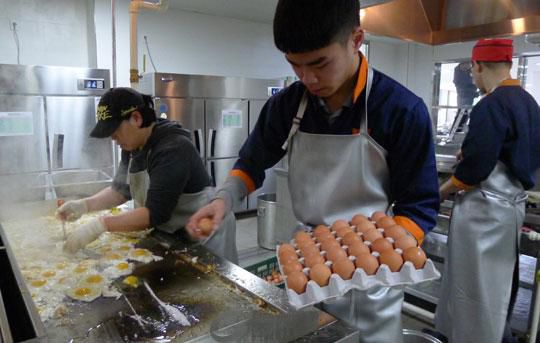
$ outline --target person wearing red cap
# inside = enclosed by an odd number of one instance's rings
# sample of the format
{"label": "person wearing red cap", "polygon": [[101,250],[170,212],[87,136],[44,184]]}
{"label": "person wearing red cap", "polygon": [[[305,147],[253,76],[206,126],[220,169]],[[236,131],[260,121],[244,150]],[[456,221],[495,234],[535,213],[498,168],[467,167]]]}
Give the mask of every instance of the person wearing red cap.
{"label": "person wearing red cap", "polygon": [[524,220],[526,197],[525,190],[533,187],[535,183],[535,172],[540,166],[540,108],[531,95],[520,87],[519,81],[511,78],[510,73],[513,52],[512,39],[482,39],[474,46],[472,54],[472,72],[473,80],[484,96],[474,107],[470,115],[469,130],[458,156],[459,162],[452,177],[440,187],[441,202],[452,193],[457,192],[449,228],[448,251],[443,278],[441,296],[438,303],[435,321],[437,330],[441,332],[452,342],[502,342],[504,331],[509,332],[509,326],[504,327],[510,316],[517,289],[517,273],[519,230]]}

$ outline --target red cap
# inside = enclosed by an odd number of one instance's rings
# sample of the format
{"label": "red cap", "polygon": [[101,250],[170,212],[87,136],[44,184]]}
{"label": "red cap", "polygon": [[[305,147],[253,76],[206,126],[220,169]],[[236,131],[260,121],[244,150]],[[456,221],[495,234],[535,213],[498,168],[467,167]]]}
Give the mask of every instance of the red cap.
{"label": "red cap", "polygon": [[493,62],[511,62],[513,53],[513,41],[510,39],[482,39],[477,42],[473,48],[472,55],[472,61]]}

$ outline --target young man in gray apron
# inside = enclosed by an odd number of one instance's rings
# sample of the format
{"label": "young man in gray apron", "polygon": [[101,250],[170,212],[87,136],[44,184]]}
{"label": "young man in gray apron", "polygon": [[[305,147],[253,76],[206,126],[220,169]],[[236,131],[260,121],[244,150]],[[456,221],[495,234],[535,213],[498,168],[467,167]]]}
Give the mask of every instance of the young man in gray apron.
{"label": "young man in gray apron", "polygon": [[[69,220],[75,220],[85,213],[109,208],[120,205],[130,199],[134,199],[135,209],[119,215],[96,218],[76,229],[67,239],[65,246],[68,251],[74,252],[96,239],[105,231],[132,231],[141,230],[151,227],[172,234],[183,229],[190,216],[211,200],[210,179],[195,147],[190,140],[189,132],[181,128],[179,124],[156,118],[151,97],[137,92],[129,88],[113,88],[101,97],[97,111],[97,123],[90,135],[97,138],[110,137],[118,143],[122,149],[122,157],[118,171],[111,186],[88,198],[66,202],[57,212],[60,217]],[[229,210],[221,229],[203,243],[215,254],[237,263],[237,253],[235,239],[235,217]]]}
{"label": "young man in gray apron", "polygon": [[[262,185],[265,170],[273,166],[288,152],[289,166],[289,186],[296,218],[307,224],[330,224],[337,219],[349,220],[357,213],[368,215],[377,210],[387,210],[392,203],[394,216],[419,242],[434,225],[438,206],[438,187],[430,119],[425,105],[422,100],[387,76],[368,67],[367,59],[358,51],[363,40],[363,32],[359,27],[359,2],[355,0],[280,0],[277,6],[274,22],[274,35],[276,46],[282,51],[300,80],[269,99],[263,108],[257,123],[241,150],[237,161],[224,187],[218,192],[217,199],[194,215],[186,227],[197,238],[196,222],[202,217],[213,216],[215,224],[220,223],[222,216],[231,205]],[[364,291],[352,291],[343,297],[320,304],[324,310],[359,328],[362,342],[398,342],[402,341],[401,320],[402,290],[379,287]]]}
{"label": "young man in gray apron", "polygon": [[520,87],[519,81],[510,77],[513,49],[511,39],[485,39],[478,42],[473,49],[472,58],[473,64],[472,73],[474,81],[482,93],[486,94],[475,106],[470,115],[469,131],[463,143],[459,163],[453,176],[440,187],[442,201],[451,193],[459,191],[455,200],[450,223],[448,242],[448,251],[443,278],[443,285],[436,313],[436,328],[452,342],[498,343],[502,341],[505,325],[511,314],[511,299],[515,297],[517,274],[519,231],[524,219],[526,196],[524,189],[533,188],[535,181],[535,171],[540,167],[540,110],[533,97]]}

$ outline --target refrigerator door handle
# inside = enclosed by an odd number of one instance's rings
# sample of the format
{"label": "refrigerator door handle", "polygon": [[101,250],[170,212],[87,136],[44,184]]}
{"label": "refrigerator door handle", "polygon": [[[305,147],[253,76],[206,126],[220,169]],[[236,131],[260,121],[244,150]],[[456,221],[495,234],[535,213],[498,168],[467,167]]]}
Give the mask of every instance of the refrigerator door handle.
{"label": "refrigerator door handle", "polygon": [[204,159],[203,152],[201,148],[202,138],[202,129],[197,129],[193,131],[195,146],[199,153],[199,156]]}
{"label": "refrigerator door handle", "polygon": [[217,132],[217,130],[213,129],[209,129],[208,146],[210,151],[209,152],[209,157],[215,157],[215,143]]}
{"label": "refrigerator door handle", "polygon": [[53,145],[53,156],[52,161],[54,164],[54,168],[63,168],[63,162],[64,140],[64,134],[54,134]]}
{"label": "refrigerator door handle", "polygon": [[210,174],[213,188],[214,187],[216,187],[215,163],[214,161],[210,161]]}

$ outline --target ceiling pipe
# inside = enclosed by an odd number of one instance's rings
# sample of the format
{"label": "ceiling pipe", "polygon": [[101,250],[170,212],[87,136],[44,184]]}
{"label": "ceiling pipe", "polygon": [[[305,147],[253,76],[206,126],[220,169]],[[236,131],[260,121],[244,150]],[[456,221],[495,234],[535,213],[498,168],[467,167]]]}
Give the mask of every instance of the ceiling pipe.
{"label": "ceiling pipe", "polygon": [[138,35],[137,28],[138,14],[141,9],[160,11],[165,11],[168,6],[168,1],[162,0],[155,2],[140,0],[132,0],[129,5],[130,21],[130,83],[132,88],[138,90],[139,81],[138,58]]}

